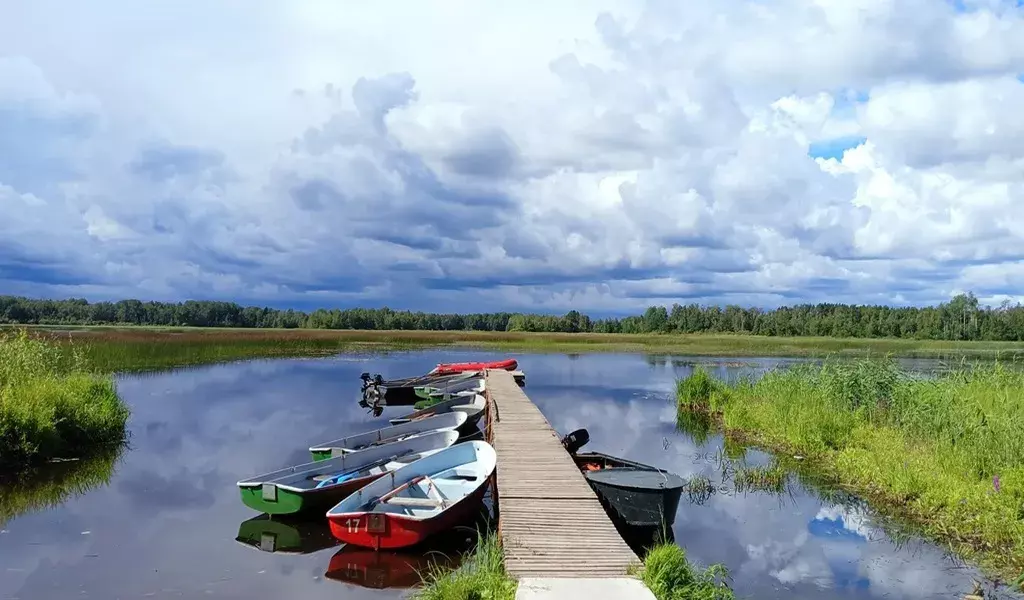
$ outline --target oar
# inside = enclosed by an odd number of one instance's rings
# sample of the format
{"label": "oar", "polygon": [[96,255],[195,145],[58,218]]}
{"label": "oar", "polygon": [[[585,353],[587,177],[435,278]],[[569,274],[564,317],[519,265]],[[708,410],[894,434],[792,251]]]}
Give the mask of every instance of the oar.
{"label": "oar", "polygon": [[323,487],[331,484],[340,482],[342,478],[368,470],[378,466],[381,466],[413,452],[410,448],[402,452],[379,460],[349,471],[335,474],[326,479],[322,480],[318,483],[317,488]]}
{"label": "oar", "polygon": [[425,479],[429,481],[429,477],[426,475],[420,475],[385,494],[375,500],[370,502],[371,506],[375,504],[383,503],[400,492],[416,484]]}

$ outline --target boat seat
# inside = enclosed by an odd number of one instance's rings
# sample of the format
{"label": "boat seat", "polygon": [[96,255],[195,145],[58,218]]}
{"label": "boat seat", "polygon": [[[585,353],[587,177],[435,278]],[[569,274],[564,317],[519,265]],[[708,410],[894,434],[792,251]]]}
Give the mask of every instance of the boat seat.
{"label": "boat seat", "polygon": [[419,498],[400,496],[396,496],[387,500],[386,503],[397,506],[423,508],[437,508],[441,506],[441,501],[430,498]]}

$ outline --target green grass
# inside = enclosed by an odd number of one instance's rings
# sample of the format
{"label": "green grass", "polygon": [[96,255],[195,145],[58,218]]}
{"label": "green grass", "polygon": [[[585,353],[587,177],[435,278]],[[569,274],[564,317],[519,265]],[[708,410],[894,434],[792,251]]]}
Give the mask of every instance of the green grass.
{"label": "green grass", "polygon": [[720,564],[715,564],[703,569],[691,564],[684,549],[674,544],[660,544],[649,551],[645,557],[643,566],[635,573],[640,579],[653,593],[658,600],[731,600],[736,597],[727,584],[729,574],[727,568]]}
{"label": "green grass", "polygon": [[998,364],[968,365],[929,379],[903,371],[893,360],[828,361],[820,366],[804,365],[771,371],[758,381],[744,380],[726,385],[699,368],[678,384],[679,411],[705,413],[725,430],[727,437],[744,440],[786,456],[803,456],[807,465],[871,502],[882,514],[900,517],[918,526],[922,533],[962,556],[977,560],[986,570],[1012,581],[1024,572],[1024,372]]}
{"label": "green grass", "polygon": [[21,467],[56,457],[70,458],[86,456],[98,449],[116,446],[124,441],[129,410],[119,397],[112,377],[88,372],[86,360],[75,348],[29,337],[25,332],[0,334],[0,466],[6,468]]}
{"label": "green grass", "polygon": [[412,598],[416,600],[514,600],[517,586],[515,581],[505,573],[503,562],[503,555],[498,537],[492,534],[487,536],[480,536],[475,551],[457,569],[453,570],[437,567],[433,568],[425,574],[423,587],[414,592]]}
{"label": "green grass", "polygon": [[32,326],[33,335],[49,337],[64,342],[76,340],[90,364],[102,371],[140,371],[257,358],[300,356],[322,356],[347,351],[409,349],[429,347],[476,348],[512,353],[523,352],[589,353],[596,352],[636,352],[657,355],[725,356],[807,356],[811,357],[885,355],[949,358],[966,356],[990,359],[1024,357],[1024,344],[1003,342],[964,342],[924,340],[803,337],[772,337],[737,334],[611,334],[454,331],[387,331],[212,328],[115,326]]}
{"label": "green grass", "polygon": [[27,472],[21,472],[9,477],[0,477],[0,527],[10,520],[25,513],[57,506],[76,496],[80,495],[97,486],[106,484],[112,475],[122,448],[109,448],[79,460],[44,465]]}
{"label": "green grass", "polygon": [[694,475],[686,483],[684,490],[690,503],[697,505],[701,505],[705,503],[716,493],[717,489],[711,479],[705,475]]}
{"label": "green grass", "polygon": [[739,466],[733,474],[734,490],[739,493],[752,492],[762,492],[780,494],[785,492],[788,479],[788,472],[777,464],[755,467]]}
{"label": "green grass", "polygon": [[[491,534],[479,538],[475,551],[456,570],[434,567],[425,574],[423,586],[411,595],[412,600],[514,600],[518,584],[504,571],[502,550],[497,535]],[[645,556],[643,565],[633,570],[632,575],[636,576],[661,600],[733,600],[735,596],[727,584],[729,573],[723,565],[718,564],[702,569],[690,563],[683,548],[670,543],[654,546]]]}

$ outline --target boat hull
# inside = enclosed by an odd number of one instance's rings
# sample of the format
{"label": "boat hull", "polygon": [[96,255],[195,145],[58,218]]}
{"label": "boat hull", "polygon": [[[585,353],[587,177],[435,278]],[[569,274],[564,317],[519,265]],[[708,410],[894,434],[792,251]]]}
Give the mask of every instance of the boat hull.
{"label": "boat hull", "polygon": [[518,366],[518,361],[511,358],[497,361],[470,362],[454,363],[440,363],[428,373],[431,374],[439,374],[456,373],[466,371],[477,371],[487,369],[514,371]]}
{"label": "boat hull", "polygon": [[[685,481],[678,476],[649,465],[598,453],[581,453],[573,456],[576,463],[583,471],[589,484],[596,494],[610,517],[630,527],[649,528],[671,527],[674,523]],[[631,471],[663,474],[667,481],[663,487],[645,484],[631,484],[627,479]],[[614,473],[621,473],[623,477],[616,479]],[[604,477],[593,474],[606,472]]]}
{"label": "boat hull", "polygon": [[328,515],[328,521],[334,537],[348,544],[376,550],[402,548],[418,544],[437,534],[448,530],[471,518],[480,510],[486,490],[486,484],[482,484],[476,490],[436,516],[428,519],[417,519],[395,514],[362,512],[337,515]]}
{"label": "boat hull", "polygon": [[242,502],[250,508],[271,515],[281,515],[286,514],[306,516],[324,512],[358,489],[386,474],[380,473],[354,479],[335,485],[299,491],[278,487],[275,500],[265,498],[261,487],[246,487],[240,488]]}

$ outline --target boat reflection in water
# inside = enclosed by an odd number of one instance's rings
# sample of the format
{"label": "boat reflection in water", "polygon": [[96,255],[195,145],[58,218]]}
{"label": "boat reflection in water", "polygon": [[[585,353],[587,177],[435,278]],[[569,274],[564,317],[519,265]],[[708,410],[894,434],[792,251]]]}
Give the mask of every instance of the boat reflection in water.
{"label": "boat reflection in water", "polygon": [[477,528],[472,525],[465,525],[432,537],[422,544],[400,551],[374,550],[346,544],[333,555],[324,576],[329,579],[374,589],[397,588],[412,588],[421,584],[425,575],[435,568],[455,569],[459,567],[465,556],[473,550],[477,540]]}
{"label": "boat reflection in water", "polygon": [[272,518],[268,515],[263,514],[240,523],[236,542],[270,553],[309,554],[341,545],[341,543],[332,536],[328,524],[323,520],[298,519],[294,517],[276,516]]}

